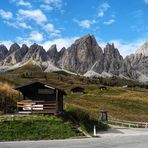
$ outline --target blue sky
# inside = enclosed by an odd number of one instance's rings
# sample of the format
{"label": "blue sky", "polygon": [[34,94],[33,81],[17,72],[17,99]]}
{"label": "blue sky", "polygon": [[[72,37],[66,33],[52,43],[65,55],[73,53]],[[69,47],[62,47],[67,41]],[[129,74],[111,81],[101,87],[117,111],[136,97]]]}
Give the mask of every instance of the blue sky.
{"label": "blue sky", "polygon": [[20,44],[26,43],[29,45],[35,42],[39,44],[43,45],[46,50],[50,47],[51,44],[56,43],[59,49],[64,46],[68,47],[74,40],[87,34],[91,34],[95,36],[100,46],[104,47],[107,42],[114,42],[116,47],[118,48],[123,56],[127,55],[134,52],[143,42],[147,41],[148,35],[148,0],[82,0],[3,0],[0,6],[0,43],[6,44],[9,47],[12,42],[17,42]]}

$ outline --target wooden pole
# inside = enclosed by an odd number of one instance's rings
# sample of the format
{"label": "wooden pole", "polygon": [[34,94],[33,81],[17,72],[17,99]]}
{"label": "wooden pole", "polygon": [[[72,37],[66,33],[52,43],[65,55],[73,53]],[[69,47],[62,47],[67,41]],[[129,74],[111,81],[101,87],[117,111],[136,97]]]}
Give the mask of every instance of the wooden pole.
{"label": "wooden pole", "polygon": [[59,110],[58,99],[58,89],[56,89],[56,113],[57,115]]}

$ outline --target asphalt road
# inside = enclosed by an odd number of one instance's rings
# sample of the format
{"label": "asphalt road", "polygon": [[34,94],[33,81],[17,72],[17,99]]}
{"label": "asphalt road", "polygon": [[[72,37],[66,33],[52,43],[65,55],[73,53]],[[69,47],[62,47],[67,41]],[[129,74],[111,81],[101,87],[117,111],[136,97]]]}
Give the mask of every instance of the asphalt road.
{"label": "asphalt road", "polygon": [[148,135],[146,136],[144,135],[140,136],[135,136],[131,135],[133,136],[120,136],[116,137],[98,138],[78,139],[68,140],[58,140],[40,141],[31,141],[13,142],[4,142],[0,143],[0,148],[148,148]]}
{"label": "asphalt road", "polygon": [[97,138],[96,138],[75,139],[59,140],[33,141],[28,141],[4,142],[0,142],[0,148],[148,148],[148,130],[142,129],[111,129],[110,131],[97,134],[101,137]]}

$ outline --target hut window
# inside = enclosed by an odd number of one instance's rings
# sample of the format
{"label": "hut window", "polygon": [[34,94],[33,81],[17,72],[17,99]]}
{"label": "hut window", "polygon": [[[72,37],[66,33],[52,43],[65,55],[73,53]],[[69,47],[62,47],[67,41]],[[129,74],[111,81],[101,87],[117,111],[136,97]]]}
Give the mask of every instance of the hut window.
{"label": "hut window", "polygon": [[38,89],[38,94],[54,94],[54,90],[48,89]]}

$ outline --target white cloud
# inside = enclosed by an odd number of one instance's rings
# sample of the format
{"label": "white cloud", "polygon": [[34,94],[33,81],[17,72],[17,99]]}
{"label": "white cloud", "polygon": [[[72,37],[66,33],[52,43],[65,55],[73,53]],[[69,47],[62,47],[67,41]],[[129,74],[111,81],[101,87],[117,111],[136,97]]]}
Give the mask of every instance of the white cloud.
{"label": "white cloud", "polygon": [[20,46],[24,44],[26,44],[28,46],[32,45],[34,42],[35,41],[32,41],[27,38],[19,37],[18,38],[17,36],[16,41]]}
{"label": "white cloud", "polygon": [[109,7],[110,9],[110,5],[106,2],[100,5],[100,9],[103,9],[105,12]]}
{"label": "white cloud", "polygon": [[24,10],[20,9],[18,12],[18,18],[21,19],[28,19],[36,21],[38,24],[42,24],[42,23],[47,21],[47,18],[45,14],[39,9],[33,10]]}
{"label": "white cloud", "polygon": [[40,33],[36,31],[32,31],[29,36],[28,39],[29,40],[37,42],[39,42],[43,41],[43,35]]}
{"label": "white cloud", "polygon": [[105,13],[110,7],[110,5],[106,2],[104,3],[102,3],[99,7],[98,17],[103,17]]}
{"label": "white cloud", "polygon": [[31,26],[26,24],[25,22],[22,22],[18,24],[19,26],[25,29],[32,29],[32,27]]}
{"label": "white cloud", "polygon": [[48,23],[48,24],[44,26],[45,31],[48,32],[52,33],[56,35],[60,34],[60,30],[55,29],[54,25],[50,23]]}
{"label": "white cloud", "polygon": [[0,17],[4,19],[8,20],[12,19],[13,15],[10,11],[5,11],[2,9],[0,9]]}
{"label": "white cloud", "polygon": [[56,29],[55,28],[53,24],[49,23],[43,27],[46,32],[52,37],[59,37],[61,32],[60,30]]}
{"label": "white cloud", "polygon": [[46,6],[47,5],[49,7],[45,7],[48,9],[52,9],[53,10],[55,8],[61,11],[62,11],[62,0],[44,0]]}
{"label": "white cloud", "polygon": [[115,22],[115,20],[114,19],[110,19],[110,20],[104,22],[105,25],[109,25]]}
{"label": "white cloud", "polygon": [[85,20],[79,21],[75,19],[74,18],[74,22],[75,22],[80,26],[83,28],[88,29],[92,26],[91,25],[96,23],[95,19],[94,21],[93,19],[92,21],[87,19]]}
{"label": "white cloud", "polygon": [[21,22],[17,21],[15,22],[3,21],[8,25],[18,29],[19,28],[28,29],[32,29],[32,28],[29,24],[28,26],[25,22]]}
{"label": "white cloud", "polygon": [[45,3],[48,4],[52,4],[58,7],[61,6],[62,2],[62,0],[45,0]]}
{"label": "white cloud", "polygon": [[68,48],[72,43],[74,43],[75,40],[79,38],[80,37],[73,37],[69,38],[60,38],[48,41],[45,41],[42,45],[46,51],[47,50],[49,49],[51,45],[56,44],[57,46],[58,51],[62,49],[64,47]]}
{"label": "white cloud", "polygon": [[53,9],[54,8],[49,5],[45,4],[41,4],[40,7],[41,8],[48,11],[52,11]]}
{"label": "white cloud", "polygon": [[148,0],[144,0],[145,3],[148,4]]}
{"label": "white cloud", "polygon": [[49,4],[54,3],[61,3],[63,1],[61,0],[45,0],[45,3]]}
{"label": "white cloud", "polygon": [[99,17],[103,17],[104,16],[104,12],[103,11],[99,11],[98,14]]}
{"label": "white cloud", "polygon": [[28,36],[24,37],[17,37],[16,40],[19,44],[27,44],[28,46],[34,43],[35,42],[39,43],[43,41],[43,35],[40,33],[36,31],[32,31]]}
{"label": "white cloud", "polygon": [[3,22],[10,26],[16,28],[18,28],[16,23],[14,22],[5,21]]}
{"label": "white cloud", "polygon": [[27,2],[26,2],[23,0],[19,0],[17,3],[18,6],[24,6],[30,8],[32,7],[31,3]]}

